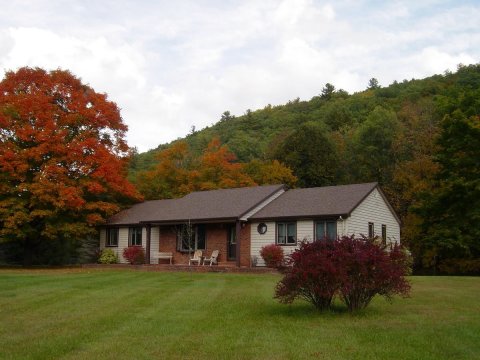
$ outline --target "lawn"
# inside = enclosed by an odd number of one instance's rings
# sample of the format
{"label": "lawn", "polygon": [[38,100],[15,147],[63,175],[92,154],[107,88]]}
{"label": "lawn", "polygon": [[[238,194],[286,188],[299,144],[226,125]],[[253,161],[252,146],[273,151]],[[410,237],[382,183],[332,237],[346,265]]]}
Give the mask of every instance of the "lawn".
{"label": "lawn", "polygon": [[349,314],[339,305],[333,313],[320,314],[303,301],[284,306],[273,299],[273,288],[280,277],[272,274],[166,273],[119,270],[0,270],[0,359],[250,359],[480,359],[480,278],[468,277],[411,277],[413,287],[411,297],[406,299],[398,298],[391,304],[377,297],[369,308],[356,315]]}

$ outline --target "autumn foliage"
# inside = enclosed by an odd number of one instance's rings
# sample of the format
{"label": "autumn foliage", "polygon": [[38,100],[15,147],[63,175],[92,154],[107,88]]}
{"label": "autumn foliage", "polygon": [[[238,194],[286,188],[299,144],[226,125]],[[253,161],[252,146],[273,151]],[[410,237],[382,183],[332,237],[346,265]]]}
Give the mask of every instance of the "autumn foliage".
{"label": "autumn foliage", "polygon": [[270,244],[262,247],[260,251],[260,254],[265,263],[267,267],[278,268],[282,266],[284,261],[284,254],[283,249],[281,246],[274,244]]}
{"label": "autumn foliage", "polygon": [[212,190],[223,188],[230,188],[283,183],[293,186],[296,182],[296,178],[290,169],[277,161],[265,161],[253,160],[248,163],[238,162],[236,157],[226,145],[222,145],[218,138],[213,138],[199,157],[195,157],[189,149],[187,143],[183,141],[176,142],[166,149],[160,152],[157,157],[158,162],[154,169],[142,172],[137,176],[136,183],[139,190],[147,199],[156,199],[180,197],[194,191]]}
{"label": "autumn foliage", "polygon": [[125,248],[123,251],[123,256],[129,263],[133,265],[137,265],[144,264],[145,260],[145,251],[143,247],[139,246],[132,246]]}
{"label": "autumn foliage", "polygon": [[15,72],[7,72],[0,84],[0,225],[0,240],[18,240],[24,242],[27,262],[34,242],[55,239],[76,240],[94,233],[94,227],[119,210],[120,204],[141,199],[134,187],[125,179],[129,148],[124,140],[127,127],[123,123],[117,105],[108,100],[106,95],[98,93],[67,71],[58,70],[47,72],[41,69],[22,68]]}
{"label": "autumn foliage", "polygon": [[409,272],[409,257],[402,247],[395,245],[390,248],[367,239],[344,236],[338,240],[330,241],[303,242],[298,250],[293,253],[288,257],[287,266],[284,271],[284,277],[276,286],[276,296],[281,302],[290,303],[296,299],[301,298],[311,303],[319,310],[329,309],[335,296],[339,297],[351,312],[365,308],[377,294],[389,299],[396,295],[407,296],[411,287],[405,277]]}

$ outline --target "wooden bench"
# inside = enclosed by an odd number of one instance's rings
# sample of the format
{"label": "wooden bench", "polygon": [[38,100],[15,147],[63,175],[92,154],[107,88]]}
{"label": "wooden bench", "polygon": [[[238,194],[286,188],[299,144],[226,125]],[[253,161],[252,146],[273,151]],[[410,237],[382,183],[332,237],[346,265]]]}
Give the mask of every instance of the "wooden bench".
{"label": "wooden bench", "polygon": [[159,262],[159,264],[161,259],[167,259],[171,262],[169,263],[172,264],[173,254],[172,252],[156,252],[152,254],[152,258],[157,259],[158,259]]}

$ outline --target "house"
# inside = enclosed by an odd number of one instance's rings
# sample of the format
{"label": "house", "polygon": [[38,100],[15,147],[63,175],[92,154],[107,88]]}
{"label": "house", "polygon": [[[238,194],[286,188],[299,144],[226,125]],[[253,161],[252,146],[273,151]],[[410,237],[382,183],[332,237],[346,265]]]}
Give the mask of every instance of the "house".
{"label": "house", "polygon": [[146,264],[153,263],[152,254],[159,252],[172,252],[174,264],[188,264],[189,249],[201,249],[207,256],[214,250],[220,250],[220,263],[249,267],[253,264],[264,265],[259,253],[264,245],[275,243],[284,247],[285,253],[293,252],[299,241],[321,239],[353,234],[379,237],[385,242],[400,242],[400,221],[377,183],[358,184],[287,190],[284,185],[274,185],[195,192],[178,199],[147,201],[133,206],[111,217],[100,231],[100,248],[109,247],[117,253],[120,261],[125,262],[122,256],[123,248],[130,246],[144,246],[146,253]]}

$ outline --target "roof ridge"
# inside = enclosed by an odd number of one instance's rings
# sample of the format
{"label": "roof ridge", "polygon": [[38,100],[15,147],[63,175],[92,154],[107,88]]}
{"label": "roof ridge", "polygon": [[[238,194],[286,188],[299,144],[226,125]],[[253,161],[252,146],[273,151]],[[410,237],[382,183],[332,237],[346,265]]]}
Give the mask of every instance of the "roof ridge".
{"label": "roof ridge", "polygon": [[302,190],[317,189],[337,188],[342,187],[349,187],[361,185],[370,185],[374,187],[379,185],[378,182],[367,182],[365,183],[346,184],[336,185],[331,185],[323,186],[311,187],[301,188],[289,189],[288,191]]}
{"label": "roof ridge", "polygon": [[217,189],[205,190],[194,191],[182,197],[183,198],[184,198],[192,194],[200,193],[217,192],[227,191],[240,190],[252,189],[256,188],[277,187],[279,188],[285,186],[285,184],[272,184],[268,185],[259,185],[243,187],[227,188],[221,188]]}

